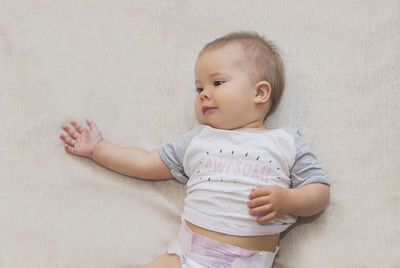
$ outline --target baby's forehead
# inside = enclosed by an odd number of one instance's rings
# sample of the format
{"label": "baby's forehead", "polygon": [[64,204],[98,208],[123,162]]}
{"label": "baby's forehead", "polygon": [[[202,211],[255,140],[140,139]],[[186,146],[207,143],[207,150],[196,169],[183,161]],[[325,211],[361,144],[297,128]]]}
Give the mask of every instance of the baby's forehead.
{"label": "baby's forehead", "polygon": [[[243,44],[233,41],[229,43],[222,46],[214,47],[203,50],[200,52],[195,65],[195,72],[200,60],[200,63],[208,62],[211,59],[217,63],[215,65],[211,65],[211,68],[216,66],[233,67],[237,67],[247,73],[253,73],[257,69],[257,65],[253,60],[251,56],[245,48]],[[206,64],[207,68],[209,66]]]}
{"label": "baby's forehead", "polygon": [[207,49],[200,52],[198,57],[196,63],[200,60],[204,60],[206,61],[211,59],[219,61],[231,65],[242,64],[250,61],[246,51],[241,45],[236,43],[228,44],[223,46],[212,48]]}
{"label": "baby's forehead", "polygon": [[244,54],[248,54],[246,52],[245,46],[241,43],[236,41],[230,41],[230,42],[223,44],[221,44],[207,48],[207,47],[202,49],[199,54],[199,57],[205,55],[210,54],[210,52],[214,54],[219,54],[232,53],[232,55]]}

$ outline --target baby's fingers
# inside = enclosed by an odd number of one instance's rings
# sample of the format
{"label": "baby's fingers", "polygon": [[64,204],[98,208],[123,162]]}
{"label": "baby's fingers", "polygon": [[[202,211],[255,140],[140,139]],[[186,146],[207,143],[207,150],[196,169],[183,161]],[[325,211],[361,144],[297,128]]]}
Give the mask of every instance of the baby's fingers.
{"label": "baby's fingers", "polygon": [[76,141],[73,139],[72,139],[69,137],[62,134],[59,135],[61,136],[59,136],[61,140],[63,140],[66,144],[67,145],[74,146]]}
{"label": "baby's fingers", "polygon": [[90,130],[98,130],[98,128],[96,124],[92,121],[88,119],[86,119],[86,123],[88,124]]}
{"label": "baby's fingers", "polygon": [[256,221],[261,224],[261,223],[265,223],[272,220],[276,218],[278,218],[277,215],[277,213],[273,211],[274,212],[271,212],[264,216],[260,217],[257,218]]}
{"label": "baby's fingers", "polygon": [[74,149],[74,147],[72,147],[67,144],[65,144],[64,148],[68,153],[75,154]]}
{"label": "baby's fingers", "polygon": [[62,129],[68,133],[69,135],[75,139],[77,139],[79,136],[79,134],[67,126],[63,126]]}
{"label": "baby's fingers", "polygon": [[270,203],[270,198],[267,196],[263,196],[250,200],[247,204],[249,208],[252,208],[262,206],[267,204]]}
{"label": "baby's fingers", "polygon": [[87,129],[75,121],[71,121],[71,124],[80,132],[78,133],[82,133],[86,131],[87,131]]}
{"label": "baby's fingers", "polygon": [[264,206],[257,207],[255,208],[249,209],[249,214],[255,216],[264,216],[269,213],[273,211],[273,209],[270,205],[266,205]]}

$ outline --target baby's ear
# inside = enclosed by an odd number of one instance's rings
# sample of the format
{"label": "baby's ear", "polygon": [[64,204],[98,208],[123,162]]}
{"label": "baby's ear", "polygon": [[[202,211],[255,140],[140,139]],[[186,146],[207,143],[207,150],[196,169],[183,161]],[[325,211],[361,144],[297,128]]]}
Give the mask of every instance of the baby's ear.
{"label": "baby's ear", "polygon": [[270,98],[271,94],[271,87],[268,81],[262,81],[260,82],[259,82],[255,85],[256,93],[254,100],[256,104],[260,104],[267,103]]}

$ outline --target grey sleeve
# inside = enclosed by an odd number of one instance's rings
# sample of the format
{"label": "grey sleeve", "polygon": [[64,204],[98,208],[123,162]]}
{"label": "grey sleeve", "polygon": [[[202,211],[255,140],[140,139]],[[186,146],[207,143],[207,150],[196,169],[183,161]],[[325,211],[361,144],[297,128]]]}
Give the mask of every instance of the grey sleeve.
{"label": "grey sleeve", "polygon": [[318,160],[311,150],[311,149],[298,130],[291,126],[285,127],[285,128],[294,138],[296,150],[296,154],[294,163],[290,171],[291,183],[291,188],[296,188],[312,183],[322,183],[330,185],[330,183],[327,175],[319,163]]}
{"label": "grey sleeve", "polygon": [[201,125],[174,138],[162,144],[158,148],[158,152],[161,158],[170,169],[172,174],[175,178],[177,180],[182,183],[187,183],[188,179],[189,179],[186,174],[184,170],[183,163],[184,155],[188,146],[192,140],[202,129],[205,125]]}

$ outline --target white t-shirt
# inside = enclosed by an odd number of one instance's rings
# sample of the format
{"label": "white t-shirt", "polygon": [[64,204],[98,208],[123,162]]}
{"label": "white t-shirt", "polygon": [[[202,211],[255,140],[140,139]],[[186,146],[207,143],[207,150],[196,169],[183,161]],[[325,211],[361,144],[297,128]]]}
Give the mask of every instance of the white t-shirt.
{"label": "white t-shirt", "polygon": [[269,129],[264,131],[244,130],[226,130],[218,129],[205,125],[201,125],[161,145],[158,149],[160,156],[170,169],[174,177],[179,181],[187,184],[187,195],[184,202],[183,218],[196,225],[213,231],[240,236],[255,236],[279,233],[283,231],[296,221],[296,217],[288,214],[266,223],[261,224],[256,222],[257,217],[249,214],[247,204],[249,195],[252,189],[262,185],[275,185],[286,188],[299,187],[314,182],[330,184],[326,174],[318,163],[317,159],[298,131],[290,125],[280,128]]}

